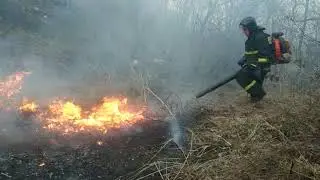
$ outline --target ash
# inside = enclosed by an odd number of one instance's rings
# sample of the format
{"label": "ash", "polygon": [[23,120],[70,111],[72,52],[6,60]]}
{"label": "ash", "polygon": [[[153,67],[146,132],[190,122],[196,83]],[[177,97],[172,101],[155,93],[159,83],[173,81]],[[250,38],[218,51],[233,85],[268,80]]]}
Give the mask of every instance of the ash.
{"label": "ash", "polygon": [[154,118],[139,123],[129,128],[115,129],[110,131],[106,134],[86,133],[69,136],[47,132],[43,130],[39,130],[37,125],[32,125],[32,121],[27,123],[20,120],[21,118],[16,119],[22,132],[29,132],[28,137],[24,137],[29,141],[23,141],[9,142],[3,134],[0,134],[1,141],[0,152],[0,179],[71,179],[126,179],[130,176],[130,172],[132,172],[143,166],[169,137],[168,123],[164,121],[159,117],[160,121]]}

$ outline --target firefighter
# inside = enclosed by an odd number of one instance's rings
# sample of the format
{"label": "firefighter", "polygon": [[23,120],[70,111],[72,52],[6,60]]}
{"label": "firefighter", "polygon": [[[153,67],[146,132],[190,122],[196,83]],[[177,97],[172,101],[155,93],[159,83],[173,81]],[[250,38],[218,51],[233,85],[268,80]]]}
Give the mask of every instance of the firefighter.
{"label": "firefighter", "polygon": [[255,18],[251,17],[246,17],[239,24],[240,28],[247,38],[245,45],[245,51],[244,56],[237,63],[242,67],[241,71],[237,74],[236,80],[241,87],[244,88],[246,92],[250,94],[252,102],[257,102],[263,99],[266,94],[265,90],[263,89],[263,85],[264,79],[267,73],[270,72],[270,66],[272,63],[273,56],[271,36],[264,32],[265,28],[257,25]]}

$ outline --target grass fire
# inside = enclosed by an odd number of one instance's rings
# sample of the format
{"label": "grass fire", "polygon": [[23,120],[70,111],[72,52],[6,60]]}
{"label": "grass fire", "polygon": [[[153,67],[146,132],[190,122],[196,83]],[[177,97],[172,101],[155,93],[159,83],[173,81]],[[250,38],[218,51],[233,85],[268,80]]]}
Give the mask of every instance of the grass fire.
{"label": "grass fire", "polygon": [[[32,174],[36,171],[50,170],[49,174],[45,175],[45,179],[52,178],[63,179],[65,175],[53,173],[57,168],[62,167],[61,172],[68,171],[66,166],[70,166],[71,173],[73,173],[72,168],[76,169],[83,166],[91,166],[96,167],[95,177],[102,177],[100,167],[114,164],[111,168],[127,169],[140,164],[144,156],[150,156],[150,147],[153,149],[167,138],[167,128],[164,124],[152,115],[146,104],[139,101],[130,102],[130,98],[122,95],[116,96],[106,96],[89,103],[79,99],[62,97],[49,97],[45,100],[35,98],[24,94],[24,86],[27,81],[28,75],[32,76],[33,74],[29,72],[18,72],[3,78],[0,82],[0,93],[3,114],[13,114],[19,116],[8,116],[11,123],[7,124],[14,124],[15,128],[8,130],[8,125],[0,127],[0,149],[4,152],[10,149],[21,155],[29,154],[23,157],[30,160],[29,166],[36,170],[32,172]],[[14,166],[7,167],[8,163],[0,164],[0,177],[11,177],[11,170],[18,172]],[[21,132],[23,137],[21,141],[13,141],[14,137],[11,134],[18,131]],[[119,172],[111,172],[109,177],[119,176]],[[20,174],[14,177],[20,179]],[[73,160],[79,161],[70,164]],[[0,162],[2,162],[2,156],[0,156]],[[17,121],[18,126],[15,126]]]}
{"label": "grass fire", "polygon": [[131,111],[127,103],[127,99],[125,98],[104,97],[101,104],[97,105],[86,111],[81,106],[74,103],[70,101],[56,100],[51,103],[46,107],[42,107],[38,106],[35,102],[30,101],[26,101],[21,105],[20,109],[22,113],[33,113],[37,119],[43,123],[45,129],[52,131],[59,132],[65,134],[81,132],[91,130],[89,131],[95,130],[106,134],[108,130],[112,128],[120,128],[126,126],[130,126],[136,122],[144,119],[143,110],[135,111]]}
{"label": "grass fire", "polygon": [[214,179],[241,180],[253,179],[308,180],[320,179],[320,0],[129,0],[0,0],[0,179],[19,180],[100,180],[210,180]]}
{"label": "grass fire", "polygon": [[138,107],[129,106],[127,97],[103,97],[101,101],[91,107],[84,108],[70,100],[66,100],[65,98],[57,98],[48,104],[46,105],[41,105],[36,102],[31,100],[26,97],[22,97],[21,103],[18,99],[11,99],[18,94],[22,87],[24,76],[31,73],[19,72],[5,78],[4,81],[0,82],[1,88],[0,87],[1,96],[6,98],[6,100],[11,100],[15,108],[23,115],[27,114],[37,120],[42,124],[43,128],[49,131],[66,134],[89,131],[94,131],[106,134],[109,129],[127,127],[132,125],[139,121],[143,120],[144,118],[143,114],[145,110],[144,106]]}

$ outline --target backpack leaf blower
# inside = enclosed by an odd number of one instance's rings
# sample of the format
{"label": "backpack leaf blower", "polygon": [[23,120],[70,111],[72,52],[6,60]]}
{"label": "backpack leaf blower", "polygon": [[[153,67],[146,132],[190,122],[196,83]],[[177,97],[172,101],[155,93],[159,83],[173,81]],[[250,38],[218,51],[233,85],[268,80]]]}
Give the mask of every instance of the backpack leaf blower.
{"label": "backpack leaf blower", "polygon": [[228,83],[236,78],[238,74],[241,70],[238,71],[230,76],[224,79],[216,84],[215,84],[204,90],[198,93],[196,96],[197,99],[202,97],[211,92]]}

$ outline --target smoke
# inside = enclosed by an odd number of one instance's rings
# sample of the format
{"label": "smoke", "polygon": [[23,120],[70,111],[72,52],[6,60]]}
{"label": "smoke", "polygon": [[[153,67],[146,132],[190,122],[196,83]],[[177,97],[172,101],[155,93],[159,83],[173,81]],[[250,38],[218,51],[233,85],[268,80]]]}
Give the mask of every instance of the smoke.
{"label": "smoke", "polygon": [[[68,6],[55,8],[51,16],[46,19],[39,32],[32,34],[25,34],[21,32],[21,37],[14,35],[1,40],[0,47],[5,46],[14,50],[15,52],[5,50],[0,59],[5,59],[8,64],[16,62],[8,68],[2,68],[4,74],[17,71],[17,67],[33,72],[26,80],[21,95],[44,101],[56,96],[73,97],[84,100],[94,99],[100,96],[119,92],[128,95],[140,90],[146,82],[161,98],[166,99],[170,94],[174,94],[180,98],[179,103],[181,108],[199,90],[210,84],[214,83],[226,74],[231,73],[236,69],[235,63],[241,52],[243,40],[237,31],[237,26],[232,27],[236,31],[230,30],[226,32],[202,33],[192,28],[187,16],[171,7],[167,1],[156,0],[152,1],[148,0],[122,1],[77,0],[69,2]],[[138,74],[142,74],[143,82]],[[177,131],[174,124],[173,129]]]}
{"label": "smoke", "polygon": [[37,33],[25,35],[21,38],[15,35],[18,42],[24,39],[23,43],[4,40],[14,46],[20,45],[24,52],[20,52],[15,58],[24,68],[34,72],[25,84],[24,93],[42,99],[46,96],[70,96],[75,94],[74,89],[91,89],[95,86],[103,86],[100,82],[111,81],[104,84],[104,92],[128,89],[132,86],[142,86],[143,82],[136,83],[140,72],[151,88],[159,93],[161,97],[169,93],[178,94],[183,100],[192,98],[196,91],[203,88],[223,76],[226,71],[231,73],[235,68],[235,63],[242,50],[242,41],[235,25],[235,31],[210,33],[209,35],[196,31],[191,27],[187,15],[171,7],[173,5],[165,1],[158,0],[154,1],[143,0],[131,1],[91,1],[80,0],[76,1],[69,1],[65,7],[56,7]]}

